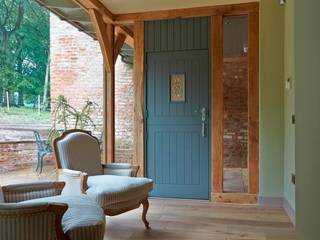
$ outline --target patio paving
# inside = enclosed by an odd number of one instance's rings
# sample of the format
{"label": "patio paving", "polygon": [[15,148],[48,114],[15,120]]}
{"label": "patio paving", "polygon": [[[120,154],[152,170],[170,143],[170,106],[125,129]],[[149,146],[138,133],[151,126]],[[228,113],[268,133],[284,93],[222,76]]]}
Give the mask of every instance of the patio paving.
{"label": "patio paving", "polygon": [[0,173],[0,185],[16,184],[23,183],[38,181],[54,180],[57,178],[56,174],[56,170],[54,165],[48,165],[44,166],[43,171],[40,175],[35,172],[33,168],[28,168],[28,169],[13,171],[15,172]]}
{"label": "patio paving", "polygon": [[226,192],[243,193],[248,192],[248,169],[244,168],[224,168],[224,184],[223,182],[224,192]]}

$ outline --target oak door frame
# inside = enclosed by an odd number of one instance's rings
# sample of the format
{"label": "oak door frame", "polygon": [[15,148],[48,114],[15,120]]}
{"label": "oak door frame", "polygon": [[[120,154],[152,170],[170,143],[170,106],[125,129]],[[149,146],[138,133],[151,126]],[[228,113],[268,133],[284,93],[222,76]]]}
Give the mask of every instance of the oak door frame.
{"label": "oak door frame", "polygon": [[[212,110],[213,115],[212,120],[212,129],[213,129],[211,150],[212,152],[212,192],[211,197],[214,202],[251,203],[257,203],[259,191],[259,11],[242,14],[248,17],[248,37],[249,41],[248,66],[248,193],[223,193],[223,170],[224,160],[223,137],[224,128],[223,109],[224,104],[223,99],[223,72],[224,68],[223,59],[223,18],[231,15],[221,15],[212,16],[211,21],[211,30],[212,34],[211,38],[212,62],[211,68],[212,74]],[[238,14],[232,15],[230,16],[239,16]]]}
{"label": "oak door frame", "polygon": [[[223,8],[215,14],[211,15],[211,33],[218,34],[218,37],[211,36],[211,90],[213,94],[211,98],[211,132],[211,194],[211,200],[219,199],[223,201],[233,199],[234,194],[229,195],[223,192],[223,162],[221,157],[223,152],[221,145],[223,138],[221,130],[221,126],[223,126],[223,118],[215,118],[216,108],[221,111],[218,104],[221,99],[221,95],[219,91],[223,74],[222,33],[222,18],[225,16],[249,15],[249,54],[248,58],[249,90],[249,126],[249,172],[249,192],[246,194],[241,194],[243,201],[253,203],[257,201],[257,195],[259,192],[259,10],[259,3],[255,3],[258,8],[241,9],[241,15],[236,5],[231,9],[224,13]],[[141,166],[137,176],[146,176],[145,168],[146,164],[145,153],[146,146],[145,145],[145,91],[144,93],[145,79],[144,21],[136,21],[134,25],[135,48],[134,63],[134,145],[133,164]],[[221,82],[213,80],[219,78]],[[251,96],[250,92],[255,92]],[[216,23],[217,18],[220,22]],[[218,29],[214,28],[216,24]],[[170,19],[165,17],[162,19]]]}

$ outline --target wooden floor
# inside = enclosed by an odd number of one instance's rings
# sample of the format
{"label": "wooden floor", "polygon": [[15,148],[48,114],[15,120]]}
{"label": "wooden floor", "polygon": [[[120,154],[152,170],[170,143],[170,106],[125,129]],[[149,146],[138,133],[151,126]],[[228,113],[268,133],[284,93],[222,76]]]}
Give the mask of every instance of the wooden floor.
{"label": "wooden floor", "polygon": [[214,206],[209,202],[199,201],[195,201],[152,199],[150,203],[149,218],[151,226],[151,230],[145,230],[140,218],[142,209],[135,210],[115,217],[107,217],[107,222],[105,240],[121,240],[128,239],[132,240],[147,239],[168,240],[172,239],[195,240],[291,240],[295,239],[294,228],[286,214],[282,209],[262,209],[257,207],[239,206]]}
{"label": "wooden floor", "polygon": [[[195,240],[291,240],[295,239],[294,228],[283,209],[264,209],[254,206],[248,206],[214,205],[207,201],[175,200],[151,199],[148,216],[152,229],[145,230],[141,218],[142,208],[121,215],[116,217],[107,217],[107,222],[105,240],[140,240],[147,239],[168,240],[172,239]],[[43,180],[54,180],[55,176],[55,171],[52,165],[44,168],[44,173],[39,176],[31,169],[5,174],[0,174],[0,185]]]}

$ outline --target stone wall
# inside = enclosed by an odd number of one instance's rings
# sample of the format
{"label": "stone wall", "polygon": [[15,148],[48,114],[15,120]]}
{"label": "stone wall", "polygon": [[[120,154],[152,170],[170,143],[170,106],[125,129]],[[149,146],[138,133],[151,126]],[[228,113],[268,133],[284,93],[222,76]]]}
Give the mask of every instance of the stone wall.
{"label": "stone wall", "polygon": [[224,167],[229,168],[247,168],[248,139],[248,80],[247,61],[239,61],[237,62],[231,61],[224,63]]}
{"label": "stone wall", "polygon": [[[103,61],[99,43],[84,33],[79,31],[68,23],[51,14],[50,19],[51,27],[50,32],[51,46],[50,50],[51,54],[51,95],[53,100],[60,95],[64,95],[74,107],[81,108],[87,99],[95,102],[100,106],[93,115],[93,118],[101,132],[103,120],[102,106],[103,102]],[[131,162],[133,153],[133,90],[132,76],[133,70],[132,65],[124,63],[118,58],[115,69],[116,82],[115,87],[115,162]],[[98,138],[101,133],[97,132]]]}

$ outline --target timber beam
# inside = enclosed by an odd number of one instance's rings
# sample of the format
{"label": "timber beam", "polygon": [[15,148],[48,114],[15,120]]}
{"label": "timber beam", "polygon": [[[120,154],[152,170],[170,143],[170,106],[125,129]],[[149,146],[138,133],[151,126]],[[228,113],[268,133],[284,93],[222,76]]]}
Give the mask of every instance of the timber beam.
{"label": "timber beam", "polygon": [[114,46],[114,63],[116,63],[117,58],[120,53],[122,47],[127,37],[125,37],[127,36],[121,33],[119,33],[116,37],[116,38]]}
{"label": "timber beam", "polygon": [[118,14],[114,15],[113,20],[115,24],[132,24],[137,21],[150,21],[168,19],[182,18],[199,17],[212,16],[221,15],[225,16],[232,15],[245,15],[251,12],[255,12],[259,11],[259,2],[255,2],[251,3],[244,3],[236,4],[220,5],[201,7],[178,9],[163,10],[143,12],[133,13]]}
{"label": "timber beam", "polygon": [[134,48],[134,34],[132,29],[127,26],[116,26],[116,29],[115,27],[116,34],[124,34],[126,37],[125,41],[130,47]]}
{"label": "timber beam", "polygon": [[89,9],[89,14],[98,38],[100,45],[103,57],[105,62],[106,70],[111,73],[111,66],[112,68],[114,62],[113,59],[113,53],[110,49],[111,44],[113,49],[113,43],[111,43],[108,34],[107,36],[106,25],[104,22],[100,14],[97,10],[93,9]]}
{"label": "timber beam", "polygon": [[86,10],[93,9],[97,10],[101,15],[104,21],[104,22],[114,24],[114,21],[115,17],[111,11],[104,6],[99,0],[72,0],[81,6]]}
{"label": "timber beam", "polygon": [[[110,24],[117,25],[115,19],[115,15],[106,7],[98,0],[72,0],[79,5],[84,9],[90,14],[90,10],[94,9],[97,12],[101,15],[101,17],[106,24]],[[129,46],[133,48],[134,46],[134,39],[133,32],[129,27],[121,25],[116,26],[116,34],[121,33],[126,35],[126,37],[125,41]]]}
{"label": "timber beam", "polygon": [[103,137],[104,149],[104,156],[103,163],[110,163],[114,162],[115,150],[115,117],[114,113],[115,107],[115,70],[114,63],[115,59],[114,50],[115,43],[114,36],[115,30],[113,24],[105,24],[100,12],[93,8],[89,8],[89,14],[97,35],[104,61],[105,71],[105,77],[103,86],[104,90],[104,118],[104,133]]}

